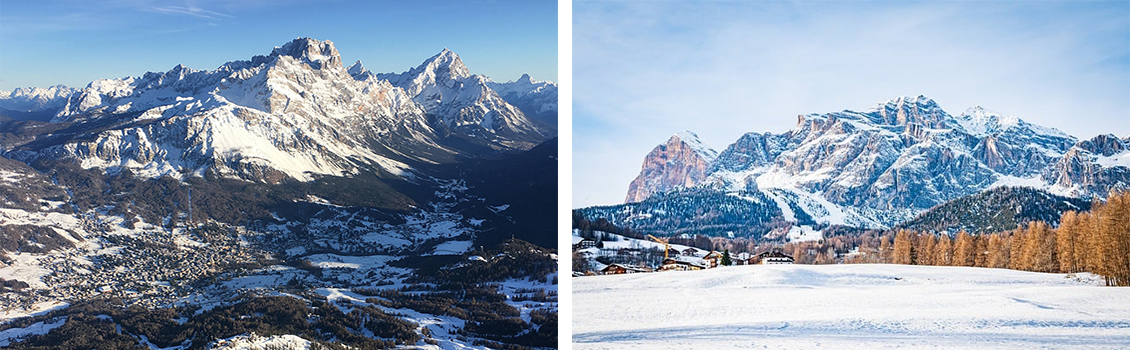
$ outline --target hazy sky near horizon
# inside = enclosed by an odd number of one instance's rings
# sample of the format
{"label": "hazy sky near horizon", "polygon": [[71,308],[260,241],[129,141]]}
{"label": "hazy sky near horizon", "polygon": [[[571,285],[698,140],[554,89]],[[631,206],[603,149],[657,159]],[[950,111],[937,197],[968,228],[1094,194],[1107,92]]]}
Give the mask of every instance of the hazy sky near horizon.
{"label": "hazy sky near horizon", "polygon": [[81,0],[44,0],[36,1],[4,1],[0,6],[0,90],[9,91],[19,87],[45,87],[59,84],[84,88],[91,80],[139,76],[149,71],[165,72],[180,63],[197,70],[212,70],[227,62],[270,54],[271,50],[301,36],[333,41],[347,66],[360,59],[367,68],[376,72],[404,72],[446,48],[458,53],[473,74],[483,74],[499,82],[515,80],[527,72],[536,80],[557,81],[557,3],[549,1],[493,0],[486,1],[432,0],[408,1],[383,0],[369,1],[335,1],[255,0],[239,1],[195,0],[173,1],[137,0],[90,1]]}
{"label": "hazy sky near horizon", "polygon": [[718,152],[747,132],[784,133],[795,125],[797,115],[848,110],[865,111],[879,103],[901,96],[926,95],[954,116],[975,105],[1084,138],[1107,132],[1130,137],[1130,1],[930,2],[798,1],[714,2],[658,1],[615,2],[573,1],[573,206],[580,207],[621,203],[647,152],[677,132],[690,129]]}

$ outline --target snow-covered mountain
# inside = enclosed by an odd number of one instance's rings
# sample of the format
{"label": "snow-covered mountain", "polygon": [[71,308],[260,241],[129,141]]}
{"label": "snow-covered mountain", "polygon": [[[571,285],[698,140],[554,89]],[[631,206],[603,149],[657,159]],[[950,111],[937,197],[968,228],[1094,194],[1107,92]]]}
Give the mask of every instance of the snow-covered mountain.
{"label": "snow-covered mountain", "polygon": [[[526,149],[548,138],[528,123],[520,111],[502,100],[482,82],[486,77],[471,76],[455,54],[447,50],[425,62],[407,87],[399,87],[364,70],[359,63],[347,69],[332,42],[300,38],[275,49],[267,56],[256,56],[248,61],[231,61],[212,71],[195,70],[179,65],[164,73],[92,82],[87,88],[54,95],[68,95],[51,121],[68,132],[26,136],[27,142],[4,145],[10,157],[28,161],[41,157],[74,157],[86,168],[128,168],[141,175],[154,176],[211,171],[219,175],[257,181],[275,182],[290,178],[305,181],[316,175],[351,175],[365,169],[411,178],[413,164],[448,162],[459,155],[469,153],[465,142],[447,142],[450,136],[479,139],[482,145],[504,150]],[[469,121],[485,126],[481,129],[451,128]],[[445,98],[428,101],[429,92],[444,94]],[[0,101],[17,101],[11,97]]]}
{"label": "snow-covered mountain", "polygon": [[[672,143],[663,144],[645,158],[643,169],[629,187],[628,202],[641,201],[655,194],[695,187],[733,193],[740,191],[761,191],[778,202],[784,212],[805,211],[818,223],[887,228],[945,201],[1004,185],[1035,187],[1053,193],[1075,197],[1105,196],[1110,189],[1130,187],[1130,140],[1104,135],[1082,142],[1058,130],[1037,125],[975,107],[953,117],[928,97],[899,97],[864,112],[848,111],[800,115],[794,129],[782,134],[749,132],[717,154],[717,158],[665,157],[660,168],[656,152]],[[687,180],[681,183],[667,181],[673,177]]]}
{"label": "snow-covered mountain", "polygon": [[506,101],[522,110],[525,115],[529,118],[542,121],[551,125],[557,125],[558,110],[557,97],[558,85],[549,81],[535,81],[527,74],[523,74],[518,80],[501,83],[488,81],[487,85]]}
{"label": "snow-covered mountain", "polygon": [[[419,66],[403,73],[375,74],[376,79],[390,81],[393,85],[401,88],[428,113],[439,117],[442,122],[441,126],[479,137],[498,138],[501,142],[512,141],[530,141],[534,142],[545,140],[550,134],[541,130],[526,117],[521,110],[502,99],[488,84],[491,79],[481,75],[472,75],[459,56],[445,48],[442,52],[426,60]],[[367,74],[363,71],[357,74],[362,76]]]}
{"label": "snow-covered mountain", "polygon": [[50,120],[66,103],[68,98],[78,90],[61,85],[44,88],[18,88],[11,92],[0,91],[0,116],[5,116],[20,120]]}

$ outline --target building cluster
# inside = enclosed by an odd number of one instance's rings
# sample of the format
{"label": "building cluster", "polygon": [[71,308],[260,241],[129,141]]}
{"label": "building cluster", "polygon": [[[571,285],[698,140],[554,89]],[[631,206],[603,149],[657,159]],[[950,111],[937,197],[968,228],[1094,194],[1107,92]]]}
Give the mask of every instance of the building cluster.
{"label": "building cluster", "polygon": [[[601,274],[620,274],[661,271],[687,271],[711,269],[723,264],[725,253],[714,251],[707,251],[691,247],[681,250],[665,245],[667,249],[648,249],[637,247],[605,248],[599,248],[596,241],[586,238],[574,239],[573,250],[583,258],[591,258],[595,256],[607,262],[593,273]],[[730,265],[757,265],[790,264],[794,263],[794,257],[775,249],[770,249],[757,254],[742,252],[730,256]],[[657,267],[654,261],[659,261]]]}
{"label": "building cluster", "polygon": [[[120,298],[126,304],[152,308],[169,306],[188,296],[198,292],[196,288],[245,273],[243,267],[258,266],[259,262],[271,258],[270,253],[242,244],[239,232],[226,228],[219,235],[214,229],[187,228],[175,233],[165,229],[138,231],[131,236],[113,232],[107,224],[86,219],[83,226],[91,236],[87,238],[103,242],[94,248],[78,247],[56,252],[37,259],[36,265],[50,271],[40,279],[48,287],[0,294],[0,311],[33,310],[36,304],[55,301],[75,301],[98,296],[112,296]],[[242,291],[228,291],[233,296]],[[192,242],[183,238],[192,237]]]}

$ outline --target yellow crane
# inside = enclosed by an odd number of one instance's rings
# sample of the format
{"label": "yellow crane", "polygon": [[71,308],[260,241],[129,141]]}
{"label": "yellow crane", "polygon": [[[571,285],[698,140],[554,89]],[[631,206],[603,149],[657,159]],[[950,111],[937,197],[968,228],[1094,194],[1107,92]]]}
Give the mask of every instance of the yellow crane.
{"label": "yellow crane", "polygon": [[656,242],[660,243],[664,245],[664,259],[666,260],[668,257],[668,253],[670,249],[670,246],[668,242],[670,238],[666,239],[661,239],[651,235],[647,235],[648,238]]}

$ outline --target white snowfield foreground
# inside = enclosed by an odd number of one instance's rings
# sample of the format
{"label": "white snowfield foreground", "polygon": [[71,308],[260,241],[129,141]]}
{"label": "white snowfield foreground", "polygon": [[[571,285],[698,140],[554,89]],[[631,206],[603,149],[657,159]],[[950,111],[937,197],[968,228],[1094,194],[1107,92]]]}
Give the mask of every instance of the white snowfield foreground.
{"label": "white snowfield foreground", "polygon": [[581,277],[573,279],[573,349],[1065,349],[1130,349],[1130,288],[1102,287],[1100,278],[1093,275],[1046,274],[999,269],[868,264],[864,265],[788,265],[724,267],[712,270]]}

